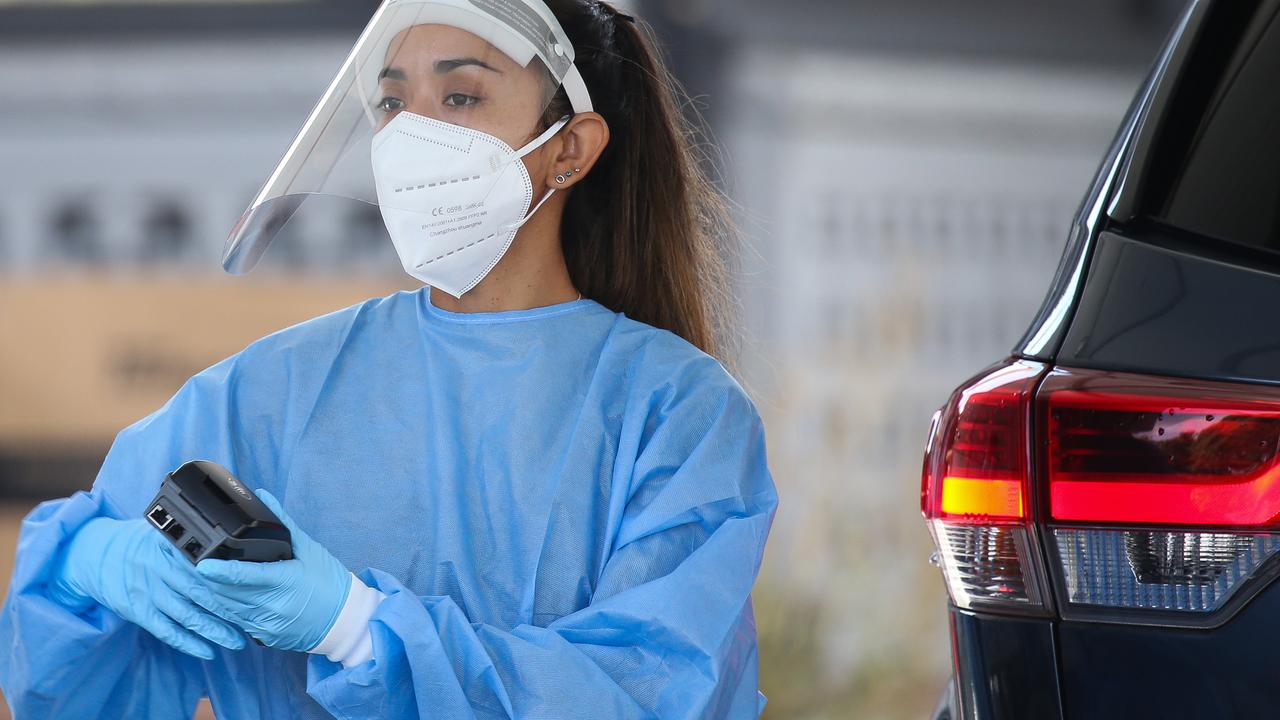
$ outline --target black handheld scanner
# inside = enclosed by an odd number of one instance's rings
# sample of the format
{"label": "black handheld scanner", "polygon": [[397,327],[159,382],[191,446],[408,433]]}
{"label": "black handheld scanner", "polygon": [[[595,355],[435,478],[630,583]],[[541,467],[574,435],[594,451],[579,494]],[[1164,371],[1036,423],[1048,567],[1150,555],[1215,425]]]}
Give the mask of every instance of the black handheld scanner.
{"label": "black handheld scanner", "polygon": [[186,557],[194,564],[205,558],[266,562],[292,559],[291,534],[271,510],[225,468],[211,461],[192,460],[169,473],[146,512],[146,518]]}

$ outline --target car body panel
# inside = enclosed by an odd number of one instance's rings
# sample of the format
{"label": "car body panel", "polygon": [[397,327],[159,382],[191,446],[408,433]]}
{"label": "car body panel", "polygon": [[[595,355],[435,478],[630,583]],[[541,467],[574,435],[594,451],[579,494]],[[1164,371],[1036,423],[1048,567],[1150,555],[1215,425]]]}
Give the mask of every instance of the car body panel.
{"label": "car body panel", "polygon": [[1280,311],[1280,275],[1126,237],[1106,231],[1098,239],[1086,286],[1056,362],[1061,365],[1216,380],[1280,383]]}
{"label": "car body panel", "polygon": [[956,685],[959,717],[975,720],[1019,720],[1027,718],[1054,720],[1061,717],[1052,623],[1045,621],[997,617],[965,611],[952,607],[951,615],[955,660],[959,670]]}
{"label": "car body panel", "polygon": [[1280,715],[1280,651],[1280,588],[1273,584],[1250,602],[1228,623],[1212,631],[1090,623],[1061,622],[1056,630],[1066,720],[1133,720],[1143,718],[1215,718],[1268,718]]}

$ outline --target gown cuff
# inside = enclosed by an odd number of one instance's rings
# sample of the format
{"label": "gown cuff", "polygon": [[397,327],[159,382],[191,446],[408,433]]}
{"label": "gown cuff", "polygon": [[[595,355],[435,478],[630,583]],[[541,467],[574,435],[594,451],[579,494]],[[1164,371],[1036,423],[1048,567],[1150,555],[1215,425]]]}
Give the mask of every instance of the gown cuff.
{"label": "gown cuff", "polygon": [[369,622],[380,602],[387,597],[384,593],[367,585],[351,573],[351,586],[345,601],[331,629],[319,643],[307,652],[326,656],[331,661],[341,663],[344,668],[349,668],[373,659],[373,649]]}

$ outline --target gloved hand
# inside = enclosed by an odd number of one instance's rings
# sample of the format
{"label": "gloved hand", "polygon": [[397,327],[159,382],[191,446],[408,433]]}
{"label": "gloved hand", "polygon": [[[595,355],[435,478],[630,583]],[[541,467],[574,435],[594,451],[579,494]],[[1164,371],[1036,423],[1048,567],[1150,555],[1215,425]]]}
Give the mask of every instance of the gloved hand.
{"label": "gloved hand", "polygon": [[242,649],[247,641],[238,629],[205,609],[216,600],[198,575],[194,566],[143,518],[120,520],[100,516],[89,521],[75,532],[64,549],[49,583],[50,597],[61,605],[78,610],[96,601],[126,620],[139,625],[160,640],[182,652],[205,659],[214,658],[214,651],[205,639],[234,650]]}
{"label": "gloved hand", "polygon": [[196,565],[196,570],[213,592],[219,605],[219,614],[268,646],[280,649],[306,651],[315,647],[325,636],[333,625],[346,599],[351,583],[351,573],[322,546],[311,538],[285,513],[276,499],[266,490],[258,489],[254,491],[291,532],[293,559],[264,563],[206,558]]}

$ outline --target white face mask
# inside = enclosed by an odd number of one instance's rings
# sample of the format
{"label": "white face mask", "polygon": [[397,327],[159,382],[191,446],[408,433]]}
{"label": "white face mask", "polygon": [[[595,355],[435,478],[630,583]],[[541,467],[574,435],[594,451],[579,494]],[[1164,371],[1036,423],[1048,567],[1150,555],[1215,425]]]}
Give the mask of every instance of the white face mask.
{"label": "white face mask", "polygon": [[518,230],[555,191],[550,187],[531,212],[532,182],[521,158],[541,146],[563,127],[569,118],[563,118],[517,152],[497,137],[402,110],[373,137],[371,149],[373,173],[380,209],[388,231],[406,272],[423,282],[459,298],[493,269],[511,244]]}

